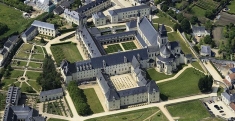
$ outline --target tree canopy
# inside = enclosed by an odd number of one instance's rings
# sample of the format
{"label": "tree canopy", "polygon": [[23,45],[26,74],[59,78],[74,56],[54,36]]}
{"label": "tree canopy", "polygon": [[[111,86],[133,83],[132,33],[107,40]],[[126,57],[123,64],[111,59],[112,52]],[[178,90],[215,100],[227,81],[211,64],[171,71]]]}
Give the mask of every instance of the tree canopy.
{"label": "tree canopy", "polygon": [[181,13],[179,13],[179,15],[178,13],[176,17],[179,22],[181,22],[184,18],[183,14]]}
{"label": "tree canopy", "polygon": [[209,76],[207,75],[199,79],[198,86],[202,93],[203,92],[210,92],[212,90],[213,78],[210,74]]}
{"label": "tree canopy", "polygon": [[195,16],[193,16],[193,18],[192,16],[190,20],[191,24],[195,25],[198,21],[198,18]]}
{"label": "tree canopy", "polygon": [[51,57],[52,56],[46,56],[43,63],[43,71],[37,79],[37,83],[38,83],[42,86],[42,90],[49,90],[59,88],[61,87],[60,76],[60,75],[56,70],[54,63],[54,62]]}
{"label": "tree canopy", "polygon": [[8,26],[5,24],[0,22],[0,35],[2,35],[6,32],[8,31]]}
{"label": "tree canopy", "polygon": [[92,112],[88,104],[87,105],[87,100],[85,95],[83,91],[84,90],[82,90],[77,87],[77,83],[75,81],[71,81],[71,83],[70,81],[67,87],[69,94],[73,101],[73,102],[78,114],[83,116],[92,114]]}
{"label": "tree canopy", "polygon": [[187,19],[183,19],[181,22],[181,28],[184,32],[189,33],[191,32],[191,28],[190,23]]}

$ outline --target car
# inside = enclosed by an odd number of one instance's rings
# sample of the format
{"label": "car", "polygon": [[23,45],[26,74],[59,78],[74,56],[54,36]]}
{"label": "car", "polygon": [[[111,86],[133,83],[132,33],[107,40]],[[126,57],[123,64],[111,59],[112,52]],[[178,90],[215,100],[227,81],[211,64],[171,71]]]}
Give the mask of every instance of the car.
{"label": "car", "polygon": [[218,105],[214,105],[215,108],[219,108],[219,106]]}
{"label": "car", "polygon": [[223,109],[222,105],[221,107],[220,105],[220,109]]}
{"label": "car", "polygon": [[222,114],[222,116],[225,116],[227,114]]}
{"label": "car", "polygon": [[221,110],[222,111],[218,111],[221,113],[225,112]]}

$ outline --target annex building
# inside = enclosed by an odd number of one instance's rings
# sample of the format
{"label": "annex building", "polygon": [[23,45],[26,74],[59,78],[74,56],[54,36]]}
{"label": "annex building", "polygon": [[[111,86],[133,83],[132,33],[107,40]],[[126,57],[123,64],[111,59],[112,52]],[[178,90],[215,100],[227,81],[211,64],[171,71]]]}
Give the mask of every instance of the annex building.
{"label": "annex building", "polygon": [[[158,29],[154,28],[151,22],[151,16],[150,20],[144,16],[140,18],[140,12],[137,15],[137,20],[133,20],[127,23],[126,24],[126,31],[120,33],[105,35],[101,35],[93,33],[86,26],[81,24],[77,30],[75,35],[84,53],[89,59],[72,63],[66,60],[61,61],[60,69],[65,82],[67,83],[73,80],[78,81],[93,80],[97,81],[105,97],[106,105],[109,110],[121,109],[119,107],[141,103],[150,103],[159,101],[159,89],[155,82],[147,79],[144,69],[153,68],[159,72],[167,74],[172,74],[172,72],[177,70],[177,66],[181,64],[186,64],[191,62],[192,56],[190,55],[185,55],[182,51],[179,42],[175,41],[171,42],[168,41],[167,32],[165,26],[161,25]],[[139,48],[120,52],[120,51],[109,54],[104,50],[104,46],[110,44],[128,41],[132,41],[135,40]]]}

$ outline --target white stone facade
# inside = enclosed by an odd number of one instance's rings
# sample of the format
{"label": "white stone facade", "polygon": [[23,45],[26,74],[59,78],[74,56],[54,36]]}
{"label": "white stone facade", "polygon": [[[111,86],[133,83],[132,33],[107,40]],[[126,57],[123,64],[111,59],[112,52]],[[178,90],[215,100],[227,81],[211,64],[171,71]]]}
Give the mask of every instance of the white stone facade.
{"label": "white stone facade", "polygon": [[80,22],[84,22],[82,23],[85,24],[87,23],[87,17],[78,13],[79,12],[68,10],[70,9],[65,9],[64,14],[64,18],[65,18],[67,22],[72,24],[72,23],[77,25],[81,25]]}

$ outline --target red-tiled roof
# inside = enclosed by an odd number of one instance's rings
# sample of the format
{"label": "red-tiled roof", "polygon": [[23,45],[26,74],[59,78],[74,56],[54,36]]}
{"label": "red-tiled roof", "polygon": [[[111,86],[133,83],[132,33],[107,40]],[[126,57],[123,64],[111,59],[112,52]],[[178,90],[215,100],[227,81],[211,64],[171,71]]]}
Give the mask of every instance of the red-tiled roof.
{"label": "red-tiled roof", "polygon": [[230,79],[233,80],[235,79],[235,73],[230,73],[232,74],[229,74]]}
{"label": "red-tiled roof", "polygon": [[230,103],[230,107],[235,111],[235,103]]}
{"label": "red-tiled roof", "polygon": [[231,84],[227,79],[223,79],[223,81],[227,86],[231,86]]}

